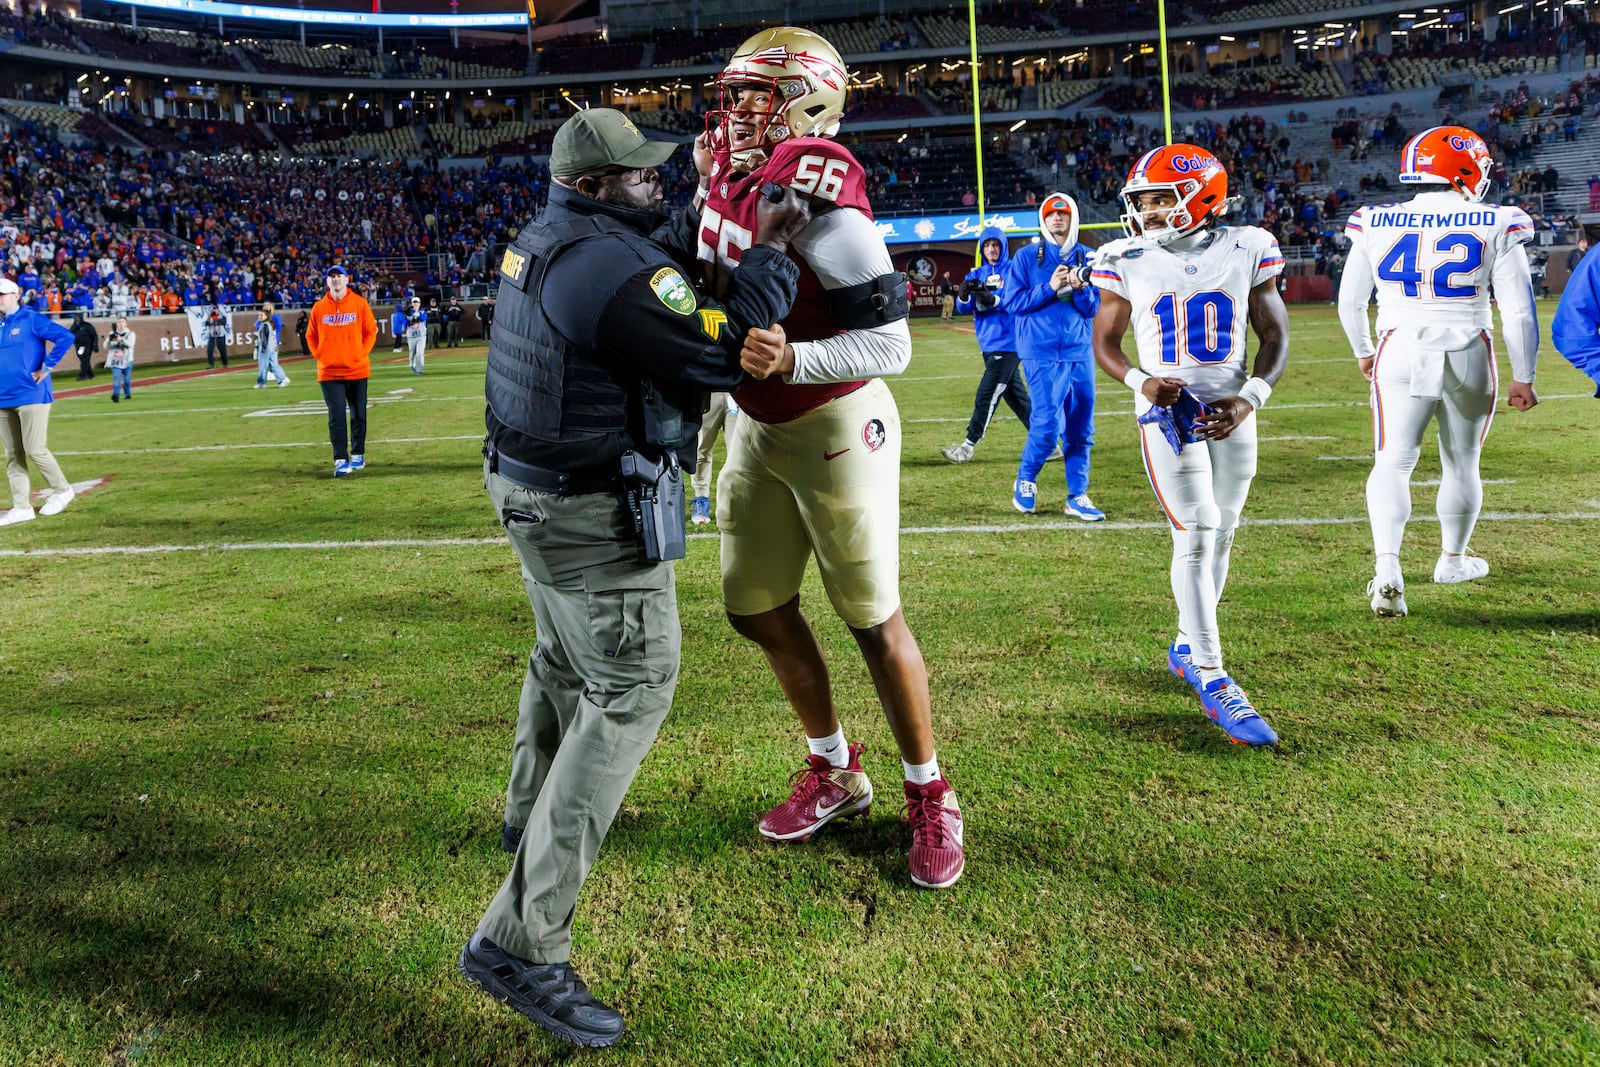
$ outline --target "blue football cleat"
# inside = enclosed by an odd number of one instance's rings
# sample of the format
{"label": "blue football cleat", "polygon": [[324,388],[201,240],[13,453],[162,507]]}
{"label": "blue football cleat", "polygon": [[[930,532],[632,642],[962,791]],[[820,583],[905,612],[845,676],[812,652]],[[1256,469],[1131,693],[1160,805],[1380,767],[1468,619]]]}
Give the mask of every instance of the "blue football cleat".
{"label": "blue football cleat", "polygon": [[1198,695],[1202,692],[1202,686],[1198,669],[1193,665],[1190,648],[1187,644],[1178,644],[1176,642],[1169,646],[1168,657],[1169,671],[1189,684]]}
{"label": "blue football cleat", "polygon": [[1277,746],[1278,736],[1255,709],[1240,686],[1231,677],[1225,676],[1205,686],[1200,693],[1201,703],[1206,715],[1227,733],[1233,743],[1240,744]]}

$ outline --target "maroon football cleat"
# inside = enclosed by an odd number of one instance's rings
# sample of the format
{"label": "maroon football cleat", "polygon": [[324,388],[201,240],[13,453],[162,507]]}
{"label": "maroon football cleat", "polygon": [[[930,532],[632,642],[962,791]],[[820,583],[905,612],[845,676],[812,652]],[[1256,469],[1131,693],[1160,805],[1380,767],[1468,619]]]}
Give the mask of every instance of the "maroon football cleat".
{"label": "maroon football cleat", "polygon": [[913,840],[909,855],[909,863],[912,881],[922,888],[944,888],[956,883],[964,870],[964,858],[962,816],[955,793],[942,777],[922,786],[906,782],[907,820],[911,823]]}
{"label": "maroon football cleat", "polygon": [[824,756],[807,755],[807,764],[791,778],[793,789],[789,798],[764,815],[759,824],[760,834],[774,841],[802,842],[831,820],[869,814],[873,796],[871,784],[858,761],[863,747],[860,743],[848,746],[849,762],[845,768],[834,768]]}

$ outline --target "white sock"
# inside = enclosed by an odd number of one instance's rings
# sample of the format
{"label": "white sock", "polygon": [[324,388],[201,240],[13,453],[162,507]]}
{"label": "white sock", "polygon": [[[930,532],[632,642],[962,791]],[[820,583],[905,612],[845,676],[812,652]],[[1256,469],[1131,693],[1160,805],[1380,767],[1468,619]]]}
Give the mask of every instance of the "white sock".
{"label": "white sock", "polygon": [[1227,677],[1227,673],[1222,667],[1203,667],[1198,668],[1203,688],[1217,680]]}
{"label": "white sock", "polygon": [[923,764],[913,764],[902,760],[906,781],[914,785],[926,785],[939,778],[940,774],[936,756]]}
{"label": "white sock", "polygon": [[833,767],[843,768],[849,765],[849,752],[842,726],[834,734],[823,738],[815,738],[807,737],[807,743],[811,754],[825,757]]}

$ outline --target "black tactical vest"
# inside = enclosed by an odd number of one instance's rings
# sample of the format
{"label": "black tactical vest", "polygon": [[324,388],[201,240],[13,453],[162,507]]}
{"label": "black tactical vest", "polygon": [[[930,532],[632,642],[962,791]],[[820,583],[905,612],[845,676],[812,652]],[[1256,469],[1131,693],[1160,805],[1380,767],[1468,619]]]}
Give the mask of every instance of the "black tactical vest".
{"label": "black tactical vest", "polygon": [[[486,395],[490,411],[505,427],[537,441],[562,442],[564,448],[593,441],[596,465],[609,465],[621,452],[607,446],[628,428],[631,390],[638,392],[639,383],[620,379],[590,352],[576,348],[548,322],[539,301],[544,275],[559,252],[576,242],[602,234],[614,234],[627,249],[616,264],[616,278],[625,280],[660,255],[644,236],[601,214],[529,223],[508,248],[501,265],[500,287],[487,366]],[[605,279],[596,279],[595,293],[606,291]],[[538,457],[518,457],[536,463]]]}

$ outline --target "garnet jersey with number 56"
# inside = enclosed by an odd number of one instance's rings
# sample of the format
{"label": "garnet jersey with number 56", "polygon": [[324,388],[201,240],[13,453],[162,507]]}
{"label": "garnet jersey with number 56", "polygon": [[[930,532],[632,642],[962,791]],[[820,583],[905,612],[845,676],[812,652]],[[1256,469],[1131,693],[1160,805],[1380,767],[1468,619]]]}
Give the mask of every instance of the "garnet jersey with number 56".
{"label": "garnet jersey with number 56", "polygon": [[[754,239],[760,185],[771,182],[788,187],[812,199],[815,213],[826,209],[825,203],[856,210],[872,219],[861,165],[845,147],[824,138],[806,137],[784,142],[774,148],[769,159],[754,173],[731,175],[726,151],[717,154],[699,230],[698,259],[727,266],[737,264]],[[790,385],[776,377],[747,385],[735,396],[742,408],[762,421],[782,422],[860,387],[861,381],[816,385]],[[825,285],[809,262],[791,246],[787,255],[800,267],[797,296],[789,314],[782,322],[788,342],[805,342],[830,337],[842,332],[830,314]]]}
{"label": "garnet jersey with number 56", "polygon": [[752,174],[731,174],[728,154],[722,150],[715,159],[700,234],[699,259],[734,265],[753,242],[759,186],[770,182],[788,187],[815,200],[858,210],[871,219],[873,213],[865,191],[863,169],[847,148],[835,142],[817,137],[802,137],[779,144],[764,165]]}

